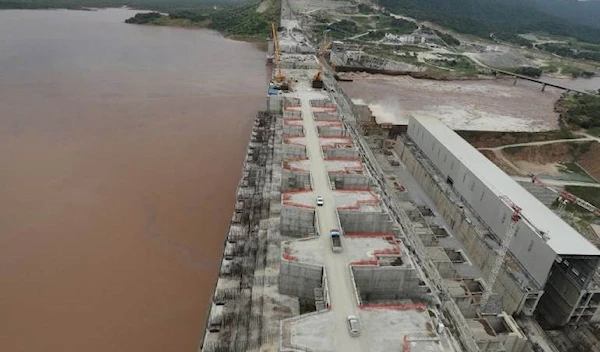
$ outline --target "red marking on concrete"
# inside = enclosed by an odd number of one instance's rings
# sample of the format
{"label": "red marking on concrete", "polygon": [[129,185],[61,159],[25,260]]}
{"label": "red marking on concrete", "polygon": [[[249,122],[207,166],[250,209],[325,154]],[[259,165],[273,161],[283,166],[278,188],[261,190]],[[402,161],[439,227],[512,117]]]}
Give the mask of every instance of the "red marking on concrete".
{"label": "red marking on concrete", "polygon": [[297,261],[298,259],[298,258],[292,255],[287,253],[283,253],[282,255],[283,259],[287,260],[288,261]]}
{"label": "red marking on concrete", "polygon": [[289,164],[292,162],[306,161],[310,159],[306,158],[290,158],[288,159],[283,161],[283,168],[288,170],[297,171],[302,171],[307,172],[309,171],[308,168],[304,168],[294,167]]}
{"label": "red marking on concrete", "polygon": [[286,206],[300,207],[301,208],[314,209],[314,206],[299,203],[293,202],[289,202],[285,201],[282,203]]}
{"label": "red marking on concrete", "polygon": [[353,161],[360,162],[362,161],[358,158],[348,157],[328,157],[324,158],[324,161]]}
{"label": "red marking on concrete", "polygon": [[378,237],[386,238],[389,237],[394,237],[394,234],[390,232],[388,233],[361,233],[358,232],[354,233],[345,233],[344,236],[347,237],[371,237],[369,238]]}
{"label": "red marking on concrete", "polygon": [[368,188],[362,188],[358,189],[354,189],[350,190],[344,189],[337,189],[333,191],[342,193],[344,192],[355,193],[358,191],[359,192],[369,192],[375,198],[376,198],[375,194],[371,192],[372,191]]}
{"label": "red marking on concrete", "polygon": [[337,107],[330,104],[322,105],[324,104],[318,104],[314,105],[310,105],[314,113],[315,112],[327,114],[334,114],[338,112],[338,111]]}
{"label": "red marking on concrete", "polygon": [[376,259],[365,259],[367,260],[362,260],[354,261],[350,262],[350,265],[353,266],[379,266],[378,264],[378,260]]}
{"label": "red marking on concrete", "polygon": [[299,203],[294,202],[290,200],[292,194],[295,194],[311,192],[313,191],[310,189],[300,189],[298,190],[287,191],[283,193],[282,192],[281,198],[282,196],[282,203],[287,206],[302,207],[300,208],[314,209],[314,205],[310,205]]}
{"label": "red marking on concrete", "polygon": [[374,254],[375,256],[392,255],[396,255],[400,254],[400,251],[398,246],[397,248],[389,249],[374,250]]}
{"label": "red marking on concrete", "polygon": [[350,137],[336,136],[322,136],[318,138],[325,140],[328,139],[343,139],[349,141],[351,141],[351,139]]}
{"label": "red marking on concrete", "polygon": [[298,126],[302,126],[302,124],[295,124],[295,122],[301,122],[303,121],[302,118],[292,117],[294,118],[284,118],[284,123],[285,125]]}
{"label": "red marking on concrete", "polygon": [[294,190],[291,190],[283,192],[282,195],[285,196],[289,194],[295,194],[308,192],[312,192],[312,189],[298,189]]}
{"label": "red marking on concrete", "polygon": [[[362,172],[363,170],[362,164],[359,159],[353,158],[328,158],[324,159],[325,162],[348,161],[358,162],[360,164],[356,166],[352,166],[344,167],[338,171],[328,171],[329,173],[334,174],[347,174],[353,171],[358,171]],[[291,166],[290,163],[295,162],[300,162],[310,160],[307,158],[289,158],[283,161],[283,168],[288,170],[302,172],[309,172],[309,168],[308,164],[305,168]]]}
{"label": "red marking on concrete", "polygon": [[[319,137],[320,141],[321,148],[330,148],[349,147],[353,146],[351,138],[343,137],[328,136],[326,137]],[[297,141],[304,138],[304,136],[289,136],[283,138],[284,143],[297,145],[304,146],[306,145],[306,141],[301,141],[303,142]],[[342,139],[343,141],[335,143],[323,144],[327,139]]]}
{"label": "red marking on concrete", "polygon": [[403,352],[410,352],[411,348],[410,347],[409,337],[408,335],[404,335],[403,342]]}
{"label": "red marking on concrete", "polygon": [[296,142],[293,140],[297,140],[303,138],[304,138],[304,136],[298,137],[300,136],[291,136],[287,137],[284,137],[283,139],[285,143],[299,145],[304,146],[304,144],[302,143]]}
{"label": "red marking on concrete", "polygon": [[342,125],[341,121],[332,120],[328,120],[316,118],[314,119],[318,127],[341,127]]}
{"label": "red marking on concrete", "polygon": [[379,204],[379,201],[375,194],[370,191],[371,190],[365,189],[357,189],[355,190],[337,190],[334,192],[349,192],[351,193],[366,192],[370,193],[372,199],[362,200],[358,200],[357,199],[356,204],[348,206],[343,207],[339,207],[336,209],[343,210],[359,210],[361,205],[375,205]]}
{"label": "red marking on concrete", "polygon": [[348,238],[380,238],[386,240],[394,248],[378,249],[373,251],[373,259],[362,260],[356,261],[349,263],[352,265],[374,265],[379,266],[379,261],[380,257],[387,256],[391,256],[396,257],[401,254],[400,246],[393,233],[345,233],[344,236]]}
{"label": "red marking on concrete", "polygon": [[404,304],[382,303],[377,303],[373,304],[361,305],[358,307],[361,309],[379,309],[396,310],[403,311],[410,310],[414,310],[423,311],[427,309],[427,305],[423,303],[410,303]]}
{"label": "red marking on concrete", "polygon": [[282,203],[286,206],[291,206],[305,208],[313,209],[315,207],[304,204],[289,201],[285,201]]}

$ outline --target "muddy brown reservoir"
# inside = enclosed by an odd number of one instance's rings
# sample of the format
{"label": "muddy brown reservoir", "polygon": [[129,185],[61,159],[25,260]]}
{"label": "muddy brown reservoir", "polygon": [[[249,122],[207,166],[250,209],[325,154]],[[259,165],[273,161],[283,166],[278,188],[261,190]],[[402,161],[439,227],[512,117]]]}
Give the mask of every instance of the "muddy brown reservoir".
{"label": "muddy brown reservoir", "polygon": [[265,55],[251,44],[226,40],[215,32],[129,25],[122,23],[135,12],[122,9],[94,11],[0,11],[0,351],[195,351],[217,270],[253,118],[265,101]]}

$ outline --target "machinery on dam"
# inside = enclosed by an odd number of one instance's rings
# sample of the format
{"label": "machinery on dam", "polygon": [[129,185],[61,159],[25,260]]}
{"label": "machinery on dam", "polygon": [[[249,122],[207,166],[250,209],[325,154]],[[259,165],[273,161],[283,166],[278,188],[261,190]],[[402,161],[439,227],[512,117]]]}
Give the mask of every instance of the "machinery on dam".
{"label": "machinery on dam", "polygon": [[[342,351],[507,352],[558,351],[530,331],[541,331],[532,316],[541,311],[558,326],[575,321],[600,321],[600,288],[595,275],[600,257],[599,251],[450,129],[434,118],[410,119],[407,131],[390,145],[387,156],[374,151],[365,138],[362,111],[340,90],[322,55],[328,46],[326,40],[319,51],[313,50],[291,5],[283,1],[280,27],[271,24],[275,66],[271,85],[281,92],[267,96],[266,107],[256,118],[236,198],[236,204],[224,246],[224,254],[199,351]],[[550,231],[538,230],[550,223]],[[554,289],[563,286],[567,293]]]}

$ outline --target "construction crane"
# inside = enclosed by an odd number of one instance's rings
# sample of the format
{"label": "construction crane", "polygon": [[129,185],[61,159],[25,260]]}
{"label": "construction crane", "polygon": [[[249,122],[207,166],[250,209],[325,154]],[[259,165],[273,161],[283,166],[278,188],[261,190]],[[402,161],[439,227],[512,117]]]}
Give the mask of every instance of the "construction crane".
{"label": "construction crane", "polygon": [[600,216],[600,210],[596,207],[588,202],[559,187],[553,186],[545,183],[536,176],[532,174],[527,175],[531,177],[532,183],[545,187],[558,194],[558,200],[559,202],[557,211],[559,215],[563,214],[567,204],[570,202],[576,204],[584,209],[585,209],[597,216]]}
{"label": "construction crane", "polygon": [[507,252],[508,252],[509,246],[516,233],[519,221],[522,219],[521,208],[515,204],[507,196],[500,196],[500,199],[504,201],[513,211],[511,218],[511,221],[501,242],[500,249],[487,281],[487,285],[480,302],[480,310],[483,311],[486,307],[491,296],[495,282],[504,263]]}
{"label": "construction crane", "polygon": [[276,70],[275,79],[276,87],[283,90],[287,90],[288,86],[286,82],[286,78],[281,69],[281,54],[278,40],[276,27],[274,22],[271,22],[271,28],[272,36],[274,44],[274,49],[276,66]]}
{"label": "construction crane", "polygon": [[319,63],[320,67],[317,73],[313,76],[312,86],[313,88],[322,89],[323,85],[322,76],[324,69],[322,60],[324,60],[324,56],[326,52],[331,45],[332,42],[327,38],[327,32],[325,32],[323,42],[317,54],[317,59]]}

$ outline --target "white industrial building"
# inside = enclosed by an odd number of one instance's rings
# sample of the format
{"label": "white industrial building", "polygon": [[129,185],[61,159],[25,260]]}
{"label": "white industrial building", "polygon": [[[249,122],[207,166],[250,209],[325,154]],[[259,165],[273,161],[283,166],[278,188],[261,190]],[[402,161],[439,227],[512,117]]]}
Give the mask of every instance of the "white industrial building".
{"label": "white industrial building", "polygon": [[[600,255],[600,251],[575,230],[452,130],[435,118],[413,118],[409,122],[407,135],[429,159],[448,183],[489,230],[499,238],[503,237],[511,220],[513,209],[501,198],[506,197],[522,209],[523,219],[518,223],[517,232],[510,245],[509,249],[529,274],[545,291],[541,303],[551,306],[558,312],[553,322],[560,325],[576,319],[578,322],[591,300],[598,299],[597,288],[591,288],[590,282],[594,281]],[[600,319],[594,304],[594,309],[587,309],[587,321]]]}

